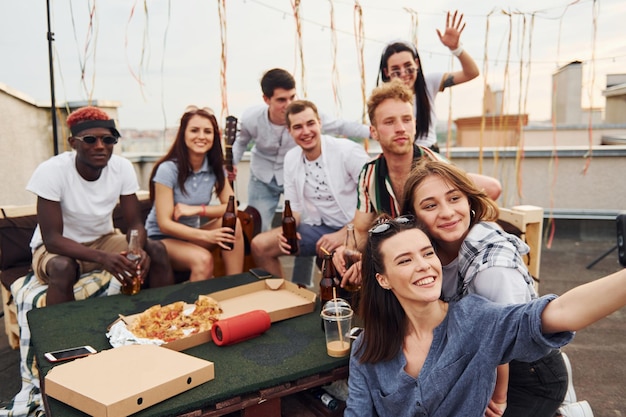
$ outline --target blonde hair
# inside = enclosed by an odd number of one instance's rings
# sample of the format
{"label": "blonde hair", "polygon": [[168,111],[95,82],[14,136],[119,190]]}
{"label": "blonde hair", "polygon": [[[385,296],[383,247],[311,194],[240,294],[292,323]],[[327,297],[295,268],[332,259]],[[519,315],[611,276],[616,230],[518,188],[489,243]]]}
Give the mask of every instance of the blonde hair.
{"label": "blonde hair", "polygon": [[388,99],[396,99],[413,105],[413,93],[410,88],[405,85],[400,79],[394,79],[389,82],[384,83],[374,88],[367,102],[368,114],[371,125],[375,126],[375,112],[378,106],[384,101]]}

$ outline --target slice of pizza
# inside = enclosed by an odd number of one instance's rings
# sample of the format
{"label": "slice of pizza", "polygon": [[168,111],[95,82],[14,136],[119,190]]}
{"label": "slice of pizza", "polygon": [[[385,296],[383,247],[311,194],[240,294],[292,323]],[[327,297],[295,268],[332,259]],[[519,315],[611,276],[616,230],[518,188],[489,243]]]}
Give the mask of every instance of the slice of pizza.
{"label": "slice of pizza", "polygon": [[197,333],[210,330],[214,322],[218,320],[222,310],[217,301],[210,297],[201,295],[194,305],[190,306],[180,301],[165,306],[157,305],[153,306],[141,313],[127,328],[136,336],[142,338],[158,339],[169,342]]}

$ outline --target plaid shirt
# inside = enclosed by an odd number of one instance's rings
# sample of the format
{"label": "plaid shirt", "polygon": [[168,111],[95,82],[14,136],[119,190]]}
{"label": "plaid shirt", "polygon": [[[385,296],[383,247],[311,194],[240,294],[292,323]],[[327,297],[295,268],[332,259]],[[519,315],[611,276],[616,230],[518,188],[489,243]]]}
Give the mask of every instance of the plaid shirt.
{"label": "plaid shirt", "polygon": [[[366,213],[385,213],[393,217],[400,215],[400,208],[398,200],[394,194],[389,175],[388,167],[383,153],[376,158],[364,165],[359,176],[357,210]],[[421,158],[448,162],[443,156],[427,148],[418,145],[414,145],[413,167]]]}
{"label": "plaid shirt", "polygon": [[504,232],[497,224],[489,222],[479,222],[471,228],[460,249],[458,259],[458,279],[457,294],[446,301],[456,301],[468,294],[468,287],[473,279],[482,271],[491,267],[501,267],[515,269],[523,276],[526,283],[532,299],[536,298],[532,277],[529,272],[521,256],[529,253],[530,249],[527,244],[514,235]]}

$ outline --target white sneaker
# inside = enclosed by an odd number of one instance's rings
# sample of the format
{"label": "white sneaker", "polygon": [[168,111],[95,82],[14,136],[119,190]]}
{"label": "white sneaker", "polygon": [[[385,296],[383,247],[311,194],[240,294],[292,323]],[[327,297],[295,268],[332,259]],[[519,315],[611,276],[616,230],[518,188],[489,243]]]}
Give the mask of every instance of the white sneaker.
{"label": "white sneaker", "polygon": [[562,406],[558,409],[557,414],[559,414],[563,417],[593,417],[593,413],[589,404],[587,401],[581,401]]}
{"label": "white sneaker", "polygon": [[573,384],[573,377],[571,364],[567,356],[564,352],[561,352],[563,359],[565,363],[568,375],[568,388],[566,394],[562,403],[562,406],[569,404],[576,403],[577,399],[575,391]]}

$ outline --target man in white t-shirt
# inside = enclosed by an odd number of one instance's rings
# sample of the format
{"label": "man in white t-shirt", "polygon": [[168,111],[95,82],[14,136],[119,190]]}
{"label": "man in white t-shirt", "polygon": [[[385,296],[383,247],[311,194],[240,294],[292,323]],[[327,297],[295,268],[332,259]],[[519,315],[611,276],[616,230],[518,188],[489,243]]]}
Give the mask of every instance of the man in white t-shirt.
{"label": "man in white t-shirt", "polygon": [[[95,270],[106,270],[120,281],[128,281],[137,274],[153,288],[174,283],[173,273],[164,247],[161,243],[147,239],[141,216],[139,203],[135,193],[139,188],[135,172],[130,161],[113,154],[113,148],[120,136],[114,121],[101,109],[94,107],[83,107],[70,114],[67,121],[71,134],[68,140],[75,152],[67,152],[53,157],[39,165],[33,174],[26,188],[37,195],[37,207],[38,225],[30,242],[33,253],[33,270],[38,279],[48,285],[47,296],[47,305],[55,304],[74,300],[73,287],[81,274]],[[128,230],[137,229],[142,245],[141,260],[138,266],[123,255],[128,247],[127,238],[113,227],[112,213],[118,201]]]}
{"label": "man in white t-shirt", "polygon": [[[305,256],[322,255],[321,247],[330,252],[345,242],[347,224],[351,222],[357,203],[357,184],[360,171],[369,158],[362,146],[348,139],[341,139],[321,134],[322,124],[316,107],[312,102],[304,100],[292,101],[286,110],[287,127],[296,146],[287,153],[284,160],[284,187],[285,199],[289,200],[297,225],[300,238],[298,255]],[[250,244],[256,265],[277,276],[284,276],[279,260],[280,256],[289,254],[289,246],[282,232],[282,228],[278,227],[255,237]],[[304,285],[310,285],[309,278],[294,275],[294,281]]]}

